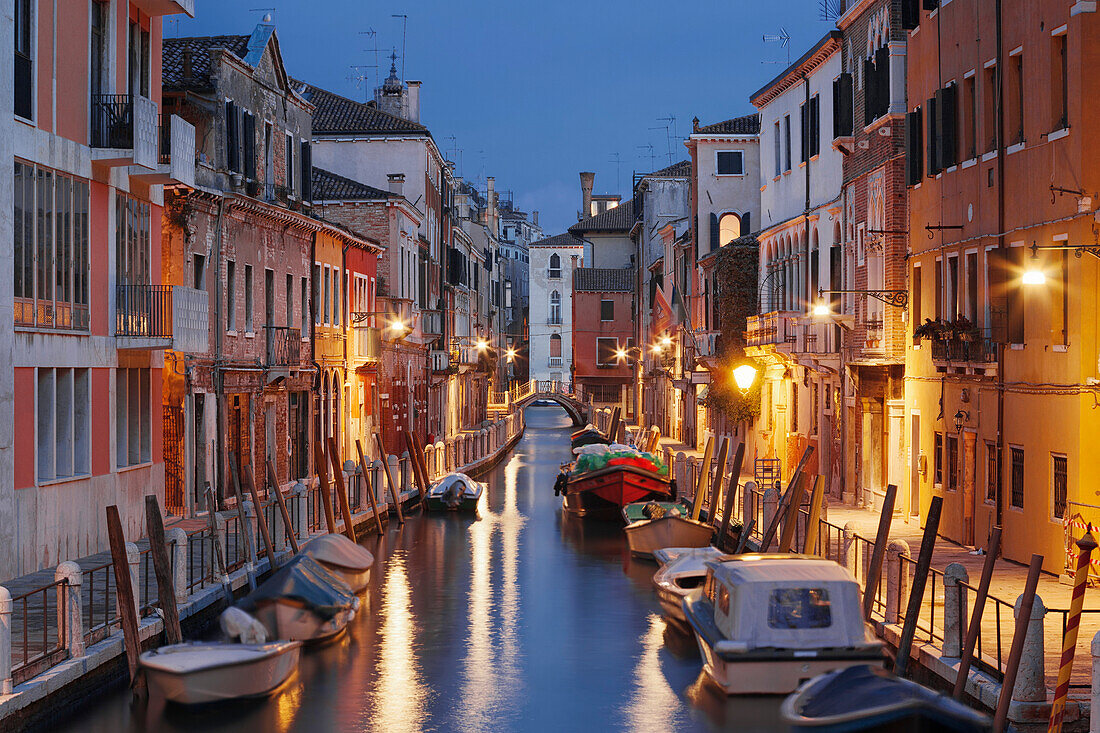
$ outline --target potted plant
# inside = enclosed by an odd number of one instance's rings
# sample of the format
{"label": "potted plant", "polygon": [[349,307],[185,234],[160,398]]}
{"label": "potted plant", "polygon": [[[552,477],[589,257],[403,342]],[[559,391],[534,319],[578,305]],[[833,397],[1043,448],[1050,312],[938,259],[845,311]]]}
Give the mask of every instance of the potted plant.
{"label": "potted plant", "polygon": [[927,339],[942,339],[947,337],[948,331],[947,324],[937,318],[936,320],[926,318],[924,322],[917,327],[914,331],[914,338]]}
{"label": "potted plant", "polygon": [[964,316],[959,316],[951,325],[952,335],[962,341],[969,342],[977,340],[978,332],[974,325]]}

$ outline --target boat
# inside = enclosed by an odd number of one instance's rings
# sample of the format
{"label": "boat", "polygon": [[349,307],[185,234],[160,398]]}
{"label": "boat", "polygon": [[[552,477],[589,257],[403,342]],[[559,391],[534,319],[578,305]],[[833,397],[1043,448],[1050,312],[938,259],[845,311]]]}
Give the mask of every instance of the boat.
{"label": "boat", "polygon": [[366,549],[342,534],[328,533],[316,537],[308,541],[301,549],[301,553],[310,557],[322,566],[345,581],[355,593],[360,593],[367,588],[370,577],[370,571],[374,561],[373,555]]}
{"label": "boat", "polygon": [[624,530],[631,553],[637,557],[652,558],[656,550],[669,547],[706,547],[710,545],[716,531],[711,524],[690,518],[690,507],[681,502],[666,502],[651,501],[631,503],[623,507],[621,512],[626,524]]}
{"label": "boat", "polygon": [[611,443],[610,439],[590,423],[582,429],[571,434],[571,448],[575,450],[580,447],[587,445],[598,444],[607,445]]}
{"label": "boat", "polygon": [[620,518],[623,507],[630,503],[667,500],[671,497],[671,489],[669,480],[658,473],[637,466],[623,465],[609,465],[604,468],[579,474],[571,474],[567,482],[563,506],[565,510],[579,516],[612,519]]}
{"label": "boat", "polygon": [[814,731],[824,733],[891,730],[920,732],[949,731],[960,733],[978,733],[992,730],[992,722],[989,716],[915,682],[901,678],[875,667],[861,665],[833,671],[811,679],[785,700],[780,710],[783,721],[795,731]]}
{"label": "boat", "polygon": [[313,642],[333,638],[343,632],[359,606],[359,600],[346,582],[307,555],[299,553],[277,570],[262,584],[238,603],[238,607],[256,617],[265,627],[269,638]]}
{"label": "boat", "polygon": [[725,557],[721,551],[711,546],[704,547],[674,547],[659,549],[654,552],[654,558],[662,565],[654,575],[652,581],[656,589],[658,600],[666,617],[684,627],[689,628],[682,604],[684,597],[703,585],[707,572],[707,563]]}
{"label": "boat", "polygon": [[142,653],[137,663],[145,673],[149,687],[160,692],[168,701],[190,705],[235,699],[266,696],[279,689],[297,669],[301,644],[297,641],[277,641],[263,644],[248,644],[213,642],[198,642],[175,644]]}
{"label": "boat", "polygon": [[862,617],[858,583],[847,570],[835,562],[808,555],[752,553],[708,561],[703,587],[688,594],[681,603],[685,617],[695,635],[708,677],[728,694],[789,694],[806,681],[821,674],[856,665],[883,665],[885,658],[882,646]]}
{"label": "boat", "polygon": [[475,511],[486,486],[463,473],[454,472],[444,476],[430,488],[427,494],[427,508],[431,511]]}

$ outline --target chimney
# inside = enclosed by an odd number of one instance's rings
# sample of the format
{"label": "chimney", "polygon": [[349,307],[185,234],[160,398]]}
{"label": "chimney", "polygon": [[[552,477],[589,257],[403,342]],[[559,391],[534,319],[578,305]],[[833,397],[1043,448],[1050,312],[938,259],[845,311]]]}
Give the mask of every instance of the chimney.
{"label": "chimney", "polygon": [[590,217],[592,215],[591,210],[591,201],[595,172],[580,172],[582,199],[582,210],[581,219]]}
{"label": "chimney", "polygon": [[491,176],[487,178],[487,196],[486,223],[491,226],[495,225],[497,213],[497,204],[495,188],[495,177]]}
{"label": "chimney", "polygon": [[182,54],[182,69],[183,79],[188,80],[192,79],[192,53],[191,49],[185,48]]}
{"label": "chimney", "polygon": [[407,117],[409,121],[416,123],[420,123],[420,87],[422,82],[410,80],[406,82],[407,86]]}
{"label": "chimney", "polygon": [[388,182],[388,187],[390,192],[399,195],[403,195],[403,186],[405,179],[405,174],[399,173],[387,174]]}
{"label": "chimney", "polygon": [[532,221],[533,225],[538,226],[539,211],[538,210],[534,210],[532,214]]}

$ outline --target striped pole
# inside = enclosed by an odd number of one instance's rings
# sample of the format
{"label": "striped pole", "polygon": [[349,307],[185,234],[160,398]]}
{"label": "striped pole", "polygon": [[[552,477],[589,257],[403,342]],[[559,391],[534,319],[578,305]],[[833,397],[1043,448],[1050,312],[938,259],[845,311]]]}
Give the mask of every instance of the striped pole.
{"label": "striped pole", "polygon": [[1048,728],[1048,733],[1060,733],[1062,727],[1065,705],[1068,694],[1071,673],[1077,640],[1091,553],[1097,546],[1097,542],[1091,535],[1091,525],[1085,535],[1076,542],[1079,551],[1074,579],[1073,589],[1069,613],[1064,634],[1062,655],[1054,701],[1051,710]]}

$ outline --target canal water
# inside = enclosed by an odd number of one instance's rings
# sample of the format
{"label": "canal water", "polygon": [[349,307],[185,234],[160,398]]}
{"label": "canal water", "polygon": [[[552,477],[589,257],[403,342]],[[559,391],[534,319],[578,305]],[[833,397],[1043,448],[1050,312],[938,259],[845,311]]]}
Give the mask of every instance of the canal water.
{"label": "canal water", "polygon": [[392,521],[384,538],[365,540],[376,558],[369,598],[344,637],[324,647],[305,650],[297,676],[273,698],[191,711],[166,705],[159,699],[133,703],[128,691],[118,690],[76,712],[60,729],[87,731],[375,731],[390,733],[422,731],[591,731],[778,730],[778,699],[729,699],[705,680],[693,638],[665,624],[650,583],[656,565],[630,558],[619,526],[564,518],[552,486],[560,463],[569,459],[570,421],[559,407],[529,407],[526,433],[513,452],[484,479],[489,488],[477,518],[413,514],[401,530]]}

